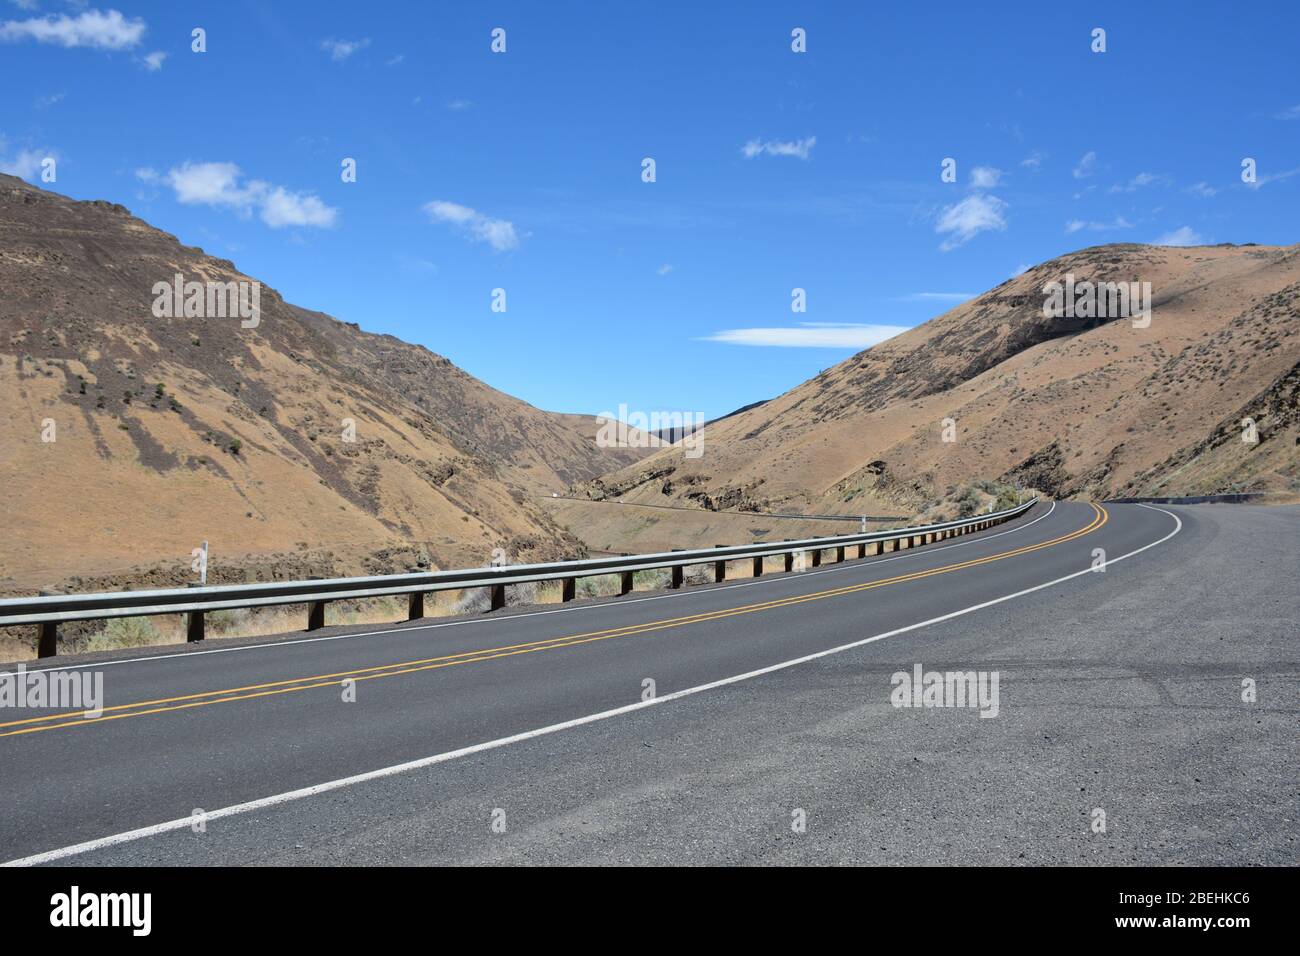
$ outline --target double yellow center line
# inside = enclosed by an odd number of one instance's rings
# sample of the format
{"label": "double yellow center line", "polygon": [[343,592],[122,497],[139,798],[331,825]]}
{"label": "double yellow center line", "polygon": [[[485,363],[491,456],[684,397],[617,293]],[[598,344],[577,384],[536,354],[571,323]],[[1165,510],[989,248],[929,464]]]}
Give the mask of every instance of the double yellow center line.
{"label": "double yellow center line", "polygon": [[337,672],[106,707],[98,716],[87,716],[87,712],[61,713],[0,723],[0,737],[32,733],[47,730],[86,726],[113,720],[340,685],[344,681],[369,680],[479,662],[685,626],[850,594],[970,568],[1063,544],[1096,531],[1110,519],[1103,507],[1093,504],[1094,516],[1088,525],[1074,532],[1040,543],[936,568],[795,596],[684,616],[512,645]]}

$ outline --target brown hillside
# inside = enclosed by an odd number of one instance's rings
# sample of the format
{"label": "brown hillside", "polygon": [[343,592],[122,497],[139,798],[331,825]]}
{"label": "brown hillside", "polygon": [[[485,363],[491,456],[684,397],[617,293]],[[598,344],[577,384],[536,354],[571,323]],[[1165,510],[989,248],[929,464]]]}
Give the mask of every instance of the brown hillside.
{"label": "brown hillside", "polygon": [[[594,419],[544,412],[484,385],[433,352],[289,305],[270,287],[262,286],[260,325],[243,329],[238,318],[155,318],[153,285],[181,272],[188,281],[246,280],[232,263],[183,245],[113,203],[77,202],[0,175],[0,398],[8,412],[0,420],[0,481],[4,489],[4,534],[0,536],[0,591],[55,585],[72,573],[109,583],[143,580],[188,579],[191,549],[208,539],[215,578],[228,578],[255,564],[259,574],[331,573],[482,564],[501,546],[515,558],[576,552],[581,546],[536,505],[536,496],[634,461],[640,452],[596,448]],[[355,441],[345,441],[346,419],[355,423]]]}

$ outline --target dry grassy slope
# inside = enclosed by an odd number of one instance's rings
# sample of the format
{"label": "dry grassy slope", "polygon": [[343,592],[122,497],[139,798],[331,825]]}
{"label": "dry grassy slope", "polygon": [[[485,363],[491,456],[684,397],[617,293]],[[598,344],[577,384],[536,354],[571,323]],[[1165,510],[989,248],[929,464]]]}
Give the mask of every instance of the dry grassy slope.
{"label": "dry grassy slope", "polygon": [[[480,383],[439,355],[288,304],[263,285],[261,326],[244,330],[237,319],[157,319],[151,314],[152,285],[181,271],[187,279],[227,281],[244,278],[229,261],[211,258],[105,202],[76,202],[0,175],[0,402],[0,481],[4,489],[4,534],[0,536],[0,590],[52,585],[75,573],[116,584],[160,576],[127,569],[159,562],[187,578],[190,550],[205,538],[223,578],[243,563],[266,575],[399,569],[421,562],[447,566],[483,563],[497,545],[521,556],[570,554],[580,548],[531,498],[635,459],[637,452],[596,449],[594,419],[543,412]],[[343,420],[355,420],[356,442],[343,441]],[[41,441],[46,418],[57,426],[55,442]]]}
{"label": "dry grassy slope", "polygon": [[[1233,463],[1185,471],[1184,491],[1215,491],[1244,487],[1296,489],[1296,417],[1286,418],[1288,376],[1300,359],[1300,246],[1180,248],[1116,245],[1086,249],[1048,262],[882,345],[863,351],[768,403],[706,428],[702,458],[686,460],[680,450],[664,451],[576,490],[589,496],[706,507],[774,507],[844,513],[919,509],[951,486],[978,477],[1016,476],[1053,494],[1096,497],[1141,491],[1160,485],[1159,463],[1192,455],[1198,444],[1246,408],[1256,412],[1261,431],[1259,445],[1216,445]],[[1136,329],[1128,319],[1103,322],[1044,318],[1042,285],[1069,272],[1079,281],[1149,281],[1155,306],[1150,328]],[[592,510],[601,539],[616,538],[617,512]],[[941,441],[941,421],[956,420],[956,442]]]}

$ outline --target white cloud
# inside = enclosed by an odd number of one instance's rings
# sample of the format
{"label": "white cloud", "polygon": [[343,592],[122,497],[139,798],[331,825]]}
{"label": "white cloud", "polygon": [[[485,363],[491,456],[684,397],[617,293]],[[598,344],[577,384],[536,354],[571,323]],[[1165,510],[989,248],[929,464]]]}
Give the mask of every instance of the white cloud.
{"label": "white cloud", "polygon": [[971,187],[978,189],[988,189],[995,188],[999,183],[1002,174],[1002,170],[993,167],[977,166],[971,170]]}
{"label": "white cloud", "polygon": [[658,268],[657,273],[661,276],[665,276],[674,271],[674,267],[670,264],[665,263]]}
{"label": "white cloud", "polygon": [[1038,151],[1034,151],[1031,155],[1021,161],[1020,165],[1032,169],[1038,169],[1041,165],[1043,157],[1042,153]]}
{"label": "white cloud", "polygon": [[1008,205],[996,196],[975,194],[953,205],[945,207],[940,215],[935,231],[940,234],[947,233],[952,234],[940,246],[941,251],[948,251],[962,245],[982,232],[992,230],[1002,231],[1006,228],[1004,213]]}
{"label": "white cloud", "polygon": [[[16,176],[22,179],[34,182],[41,170],[41,162],[47,158],[58,159],[57,153],[51,150],[44,150],[22,149],[10,157],[0,154],[0,173]],[[0,149],[4,149],[5,143],[0,139]]]}
{"label": "white cloud", "polygon": [[1141,172],[1125,184],[1118,184],[1111,187],[1109,192],[1113,194],[1118,193],[1130,193],[1153,184],[1168,184],[1169,178],[1146,172]]}
{"label": "white cloud", "polygon": [[790,142],[776,141],[763,141],[756,139],[751,139],[741,149],[742,155],[748,160],[760,155],[779,156],[793,156],[806,161],[810,159],[812,150],[816,142],[816,137],[812,136],[804,139]]}
{"label": "white cloud", "polygon": [[358,40],[342,40],[326,39],[321,42],[321,48],[330,53],[331,59],[335,62],[341,62],[347,59],[356,52],[368,46],[371,42],[369,38],[365,38]]}
{"label": "white cloud", "polygon": [[1288,179],[1300,173],[1300,168],[1295,168],[1284,172],[1268,175],[1259,176],[1255,182],[1244,184],[1251,189],[1256,190],[1269,183]]}
{"label": "white cloud", "polygon": [[146,69],[151,72],[159,71],[162,67],[163,61],[167,58],[168,53],[161,51],[156,51],[148,54],[141,59]]}
{"label": "white cloud", "polygon": [[960,292],[951,293],[937,292],[919,292],[902,297],[907,301],[927,301],[960,302],[973,298],[975,294]]}
{"label": "white cloud", "polygon": [[747,346],[842,348],[860,350],[878,344],[907,330],[907,327],[899,326],[847,323],[802,323],[796,327],[747,328],[724,330],[705,337],[704,340]]}
{"label": "white cloud", "polygon": [[469,235],[473,240],[487,242],[496,251],[504,251],[518,247],[518,237],[514,226],[511,222],[487,216],[469,207],[442,200],[435,200],[425,204],[422,208],[432,221],[448,223]]}
{"label": "white cloud", "polygon": [[1085,178],[1093,174],[1095,170],[1097,155],[1095,151],[1089,151],[1080,159],[1078,165],[1073,169],[1072,173],[1075,178]]}
{"label": "white cloud", "polygon": [[222,205],[240,208],[250,207],[265,184],[255,182],[246,187],[238,186],[240,170],[234,163],[193,163],[187,162],[170,170],[165,178],[175,192],[177,201],[186,204]]}
{"label": "white cloud", "polygon": [[65,98],[66,94],[62,93],[57,93],[38,97],[34,102],[34,108],[41,110],[47,109],[57,104]]}
{"label": "white cloud", "polygon": [[[283,188],[258,180],[242,182],[239,168],[233,163],[186,163],[167,172],[165,179],[175,192],[177,201],[186,204],[200,204],[230,207],[245,216],[257,209],[263,222],[271,228],[293,226],[334,227],[337,219],[337,209],[326,205],[312,194],[290,192]],[[137,170],[136,175],[148,183],[147,174],[157,175],[151,170]]]}
{"label": "white cloud", "polygon": [[1198,197],[1207,198],[1213,197],[1218,191],[1204,181],[1200,181],[1187,188],[1187,192]]}
{"label": "white cloud", "polygon": [[1300,105],[1295,105],[1284,110],[1275,115],[1275,119],[1286,120],[1295,120],[1300,119]]}
{"label": "white cloud", "polygon": [[462,99],[451,100],[446,105],[447,110],[457,111],[464,110],[469,108],[473,105],[470,101]]}
{"label": "white cloud", "polygon": [[399,53],[388,59],[385,63],[386,66],[391,67],[401,64],[405,58],[404,54]]}
{"label": "white cloud", "polygon": [[148,26],[141,19],[127,20],[119,11],[111,9],[105,13],[93,8],[73,17],[63,14],[17,21],[7,21],[0,25],[0,40],[13,42],[30,39],[40,43],[56,44],[68,48],[85,47],[109,50],[124,50],[138,45]]}
{"label": "white cloud", "polygon": [[1167,246],[1192,246],[1205,244],[1203,238],[1190,227],[1184,226],[1166,233],[1152,241],[1152,245]]}
{"label": "white cloud", "polygon": [[1087,229],[1093,231],[1106,231],[1133,228],[1133,224],[1121,216],[1110,222],[1086,221],[1076,219],[1067,222],[1065,229],[1066,233],[1070,234]]}
{"label": "white cloud", "polygon": [[264,223],[272,228],[281,228],[287,226],[310,226],[322,228],[332,228],[336,223],[337,210],[326,205],[314,195],[305,193],[290,193],[282,187],[275,187],[262,199],[261,216]]}
{"label": "white cloud", "polygon": [[139,167],[134,170],[135,177],[143,182],[152,184],[158,182],[160,178],[159,173],[151,167]]}

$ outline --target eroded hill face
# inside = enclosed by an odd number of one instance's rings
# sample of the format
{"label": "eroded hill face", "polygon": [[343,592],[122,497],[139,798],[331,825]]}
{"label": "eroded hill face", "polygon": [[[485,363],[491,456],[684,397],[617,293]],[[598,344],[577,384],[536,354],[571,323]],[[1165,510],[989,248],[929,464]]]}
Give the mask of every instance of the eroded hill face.
{"label": "eroded hill face", "polygon": [[54,585],[75,573],[93,582],[128,583],[131,567],[160,565],[148,578],[189,577],[190,552],[207,539],[216,576],[238,576],[242,561],[269,576],[485,564],[499,546],[513,559],[574,554],[581,546],[535,505],[534,497],[634,461],[638,450],[597,448],[594,419],[543,412],[487,386],[432,352],[288,304],[269,286],[261,285],[257,327],[240,317],[172,318],[155,316],[156,282],[249,282],[229,261],[209,257],[105,202],[76,202],[0,175],[0,402],[0,479],[4,487],[4,534],[0,536],[0,582],[6,590]]}
{"label": "eroded hill face", "polygon": [[[578,489],[581,494],[709,508],[800,509],[834,514],[922,507],[952,486],[978,478],[1014,478],[1058,496],[1099,497],[1254,489],[1298,490],[1296,384],[1300,347],[1300,247],[1164,247],[1117,245],[1091,248],[1050,261],[890,341],[858,354],[760,407],[708,426],[699,459],[668,450]],[[1129,318],[1046,316],[1044,285],[1070,274],[1079,282],[1150,282],[1151,323],[1142,329]],[[1240,419],[1250,416],[1256,422],[1259,442],[1242,443]]]}

